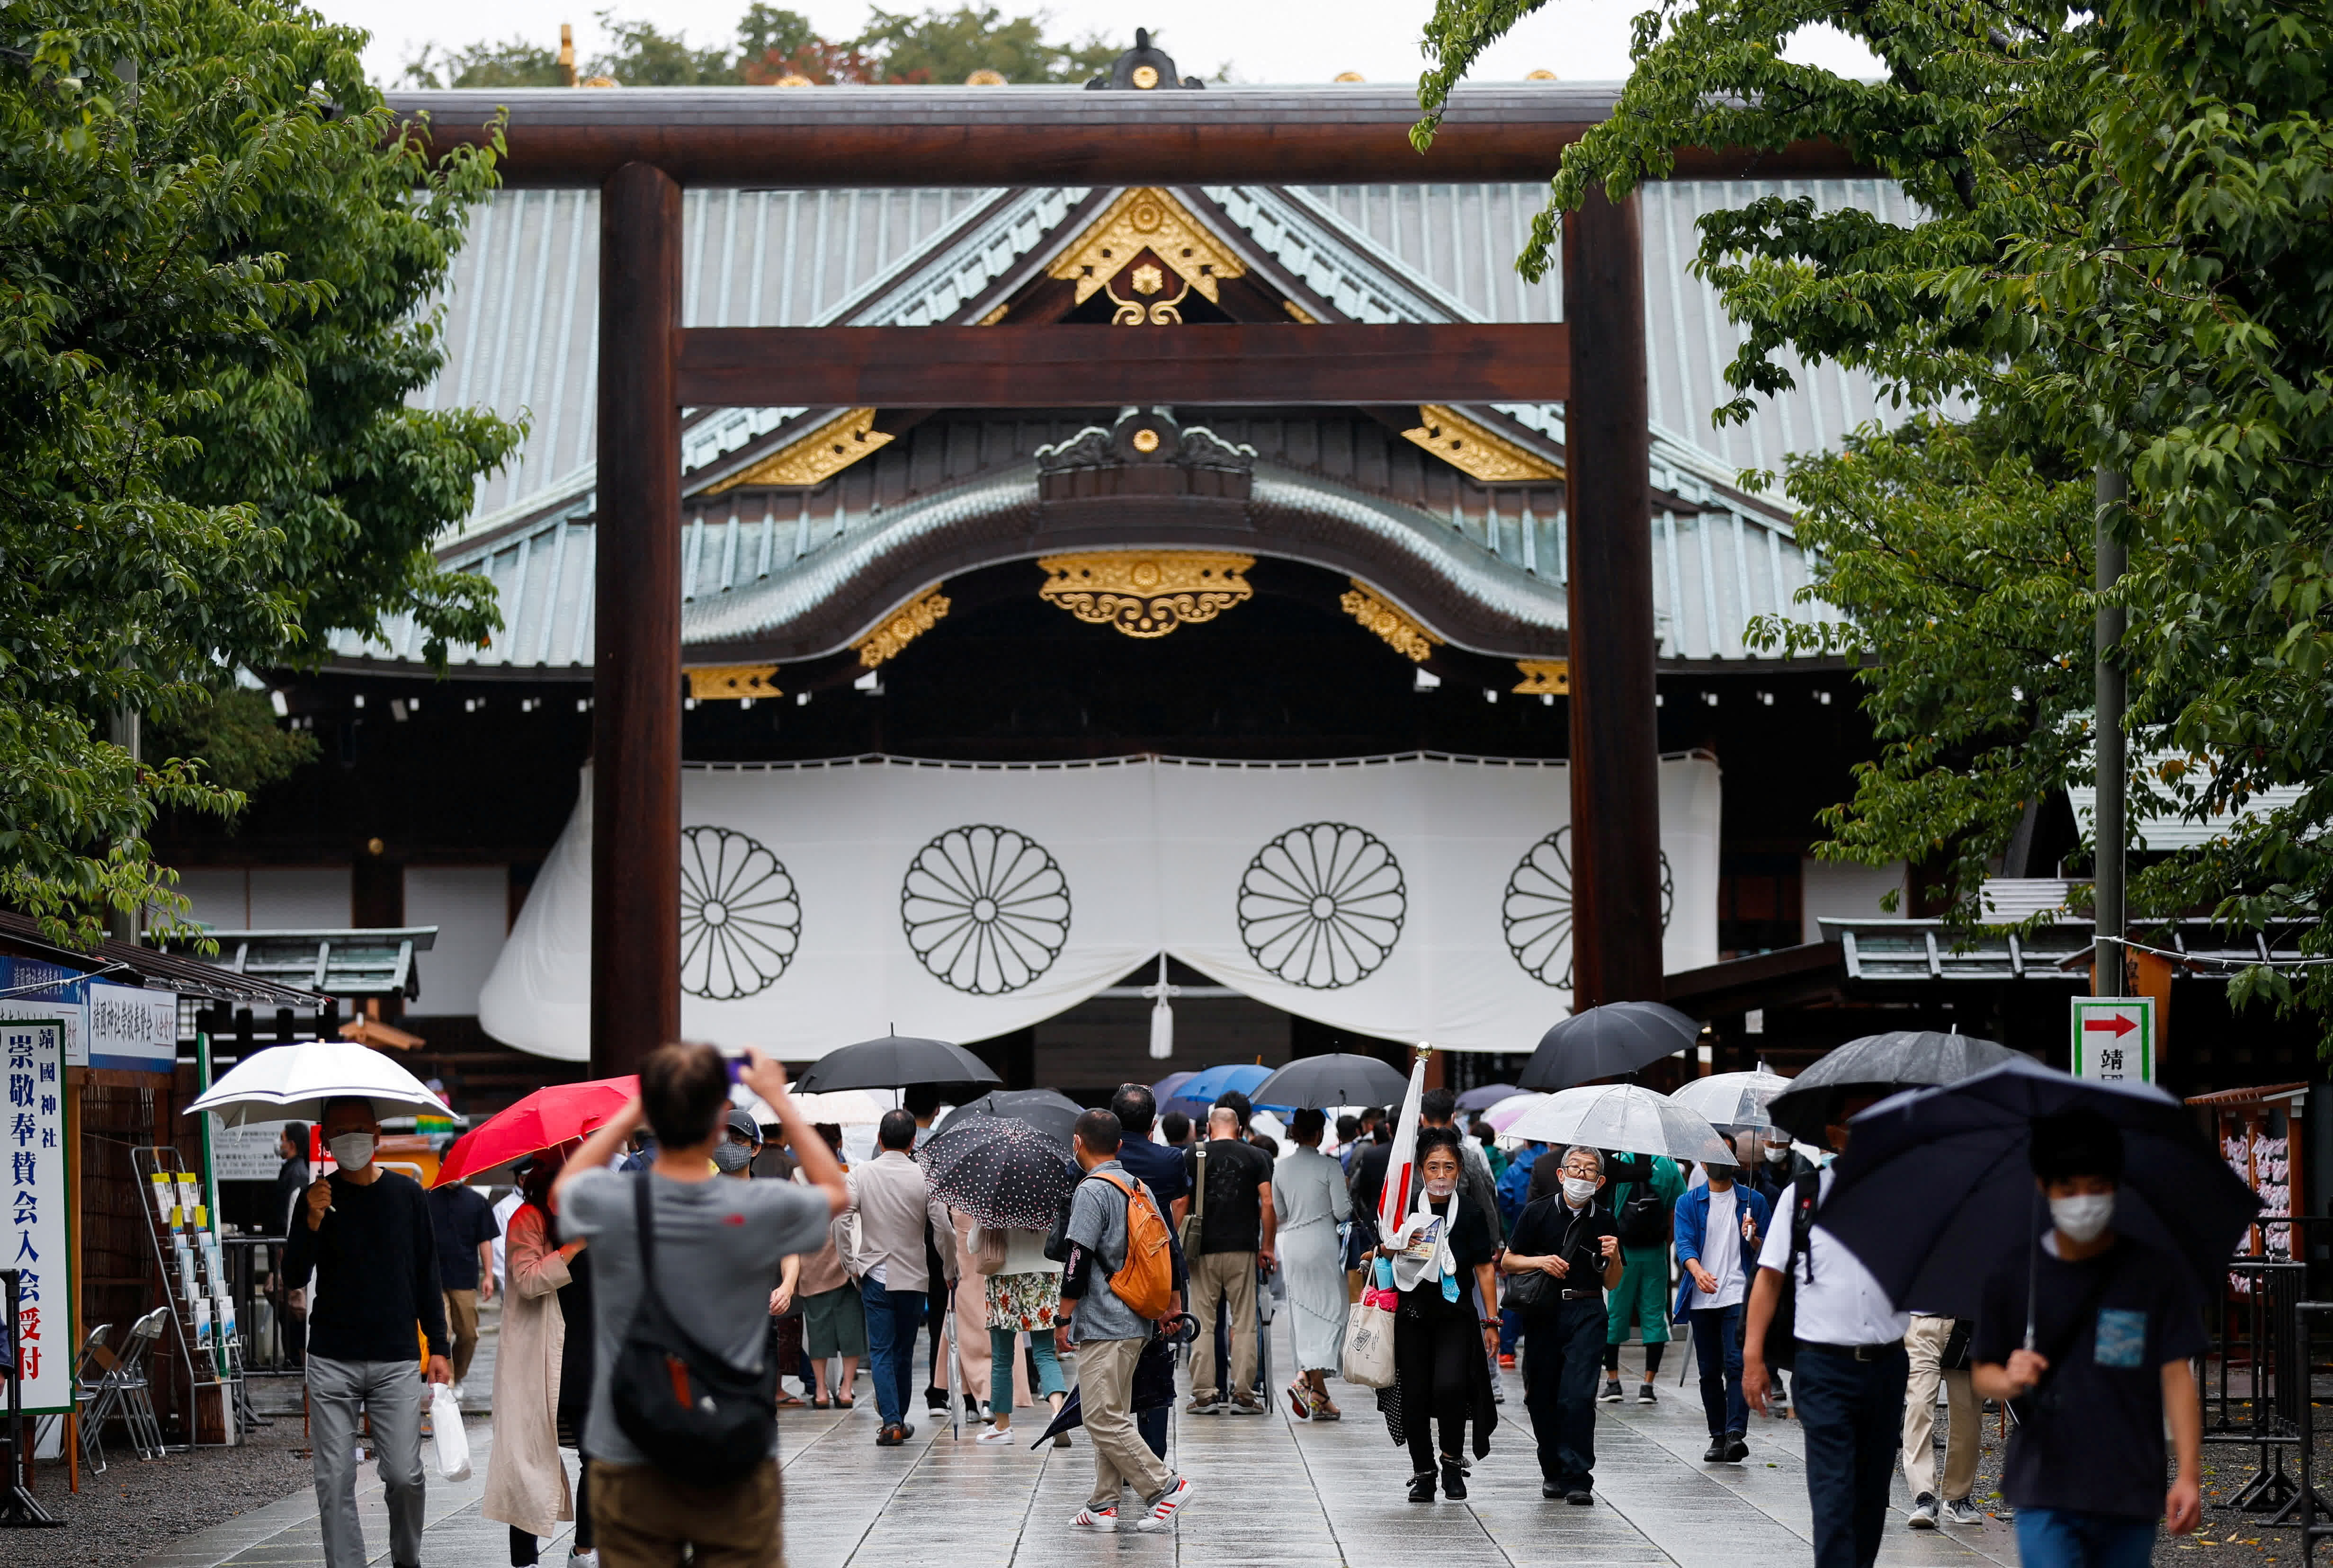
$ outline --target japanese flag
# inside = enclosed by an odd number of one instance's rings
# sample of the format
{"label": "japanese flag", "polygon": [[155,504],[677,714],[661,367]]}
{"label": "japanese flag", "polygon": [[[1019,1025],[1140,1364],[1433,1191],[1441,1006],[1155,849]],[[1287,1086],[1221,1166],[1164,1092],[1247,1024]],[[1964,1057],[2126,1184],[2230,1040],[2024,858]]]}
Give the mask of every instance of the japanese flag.
{"label": "japanese flag", "polygon": [[1400,1222],[1409,1210],[1415,1182],[1416,1153],[1426,1055],[1423,1048],[1417,1053],[1395,1124],[1395,1131],[1378,1210],[1378,1235],[1388,1239],[1396,1235]]}

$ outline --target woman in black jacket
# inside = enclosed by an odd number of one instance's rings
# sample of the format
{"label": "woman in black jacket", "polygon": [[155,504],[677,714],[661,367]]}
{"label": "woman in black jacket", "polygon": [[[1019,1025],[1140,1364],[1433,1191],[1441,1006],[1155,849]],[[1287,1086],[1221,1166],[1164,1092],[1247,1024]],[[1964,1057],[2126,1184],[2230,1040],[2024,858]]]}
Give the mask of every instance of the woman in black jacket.
{"label": "woman in black jacket", "polygon": [[1498,1319],[1480,1317],[1476,1303],[1498,1300],[1493,1264],[1495,1248],[1490,1218],[1459,1196],[1464,1170],[1455,1128],[1421,1128],[1417,1143],[1418,1190],[1414,1208],[1384,1248],[1400,1299],[1395,1324],[1396,1384],[1379,1397],[1396,1441],[1407,1442],[1414,1468],[1407,1496],[1414,1501],[1433,1501],[1438,1472],[1443,1492],[1454,1500],[1464,1498],[1469,1422],[1474,1457],[1483,1457],[1497,1418],[1488,1372],[1496,1343]]}

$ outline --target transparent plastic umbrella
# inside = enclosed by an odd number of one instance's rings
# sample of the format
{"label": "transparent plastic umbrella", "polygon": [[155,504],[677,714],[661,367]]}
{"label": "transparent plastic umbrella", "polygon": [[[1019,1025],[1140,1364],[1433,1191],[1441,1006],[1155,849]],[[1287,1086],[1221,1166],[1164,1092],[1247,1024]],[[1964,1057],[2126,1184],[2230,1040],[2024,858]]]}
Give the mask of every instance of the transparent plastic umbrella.
{"label": "transparent plastic umbrella", "polygon": [[1772,1072],[1742,1071],[1719,1074],[1691,1080],[1669,1095],[1673,1101],[1702,1116],[1716,1129],[1762,1130],[1773,1125],[1766,1110],[1769,1101],[1790,1086],[1791,1080]]}
{"label": "transparent plastic umbrella", "polygon": [[1526,1110],[1505,1129],[1509,1135],[1560,1146],[1581,1143],[1598,1149],[1724,1164],[1733,1163],[1735,1156],[1706,1119],[1665,1095],[1633,1085],[1586,1085],[1563,1091]]}
{"label": "transparent plastic umbrella", "polygon": [[1484,1119],[1502,1134],[1508,1133],[1514,1121],[1534,1106],[1553,1097],[1546,1094],[1533,1091],[1524,1091],[1511,1095],[1494,1104],[1483,1113]]}

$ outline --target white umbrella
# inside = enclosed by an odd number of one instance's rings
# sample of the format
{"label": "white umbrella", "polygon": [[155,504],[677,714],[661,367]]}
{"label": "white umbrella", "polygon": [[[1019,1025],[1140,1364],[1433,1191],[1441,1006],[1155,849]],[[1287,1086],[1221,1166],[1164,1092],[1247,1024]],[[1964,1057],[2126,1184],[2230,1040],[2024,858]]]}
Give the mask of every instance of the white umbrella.
{"label": "white umbrella", "polygon": [[1715,1128],[1764,1129],[1771,1125],[1766,1108],[1768,1102],[1789,1086],[1791,1080],[1767,1071],[1737,1071],[1693,1079],[1670,1095],[1670,1099],[1708,1120]]}
{"label": "white umbrella", "polygon": [[1559,1092],[1526,1111],[1506,1129],[1511,1135],[1559,1146],[1580,1144],[1600,1149],[1725,1164],[1733,1164],[1735,1157],[1706,1119],[1663,1095],[1634,1085],[1584,1085]]}
{"label": "white umbrella", "polygon": [[287,1120],[320,1121],[325,1105],[335,1097],[360,1097],[370,1102],[378,1117],[403,1114],[451,1114],[444,1101],[403,1067],[380,1052],[351,1041],[315,1040],[268,1047],[245,1057],[186,1109],[187,1114],[209,1111],[228,1125]]}
{"label": "white umbrella", "polygon": [[[888,1107],[870,1093],[861,1090],[840,1090],[823,1093],[798,1094],[792,1096],[805,1120],[814,1124],[823,1123],[844,1127],[878,1124]],[[731,1086],[731,1102],[748,1111],[763,1127],[776,1124],[774,1109],[742,1084]]]}

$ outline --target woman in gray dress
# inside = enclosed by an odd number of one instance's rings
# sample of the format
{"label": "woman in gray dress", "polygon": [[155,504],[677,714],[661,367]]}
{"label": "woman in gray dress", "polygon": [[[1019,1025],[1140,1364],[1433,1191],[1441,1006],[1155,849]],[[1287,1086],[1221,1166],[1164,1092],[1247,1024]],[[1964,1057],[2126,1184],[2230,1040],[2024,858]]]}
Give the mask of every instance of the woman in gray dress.
{"label": "woman in gray dress", "polygon": [[1301,1419],[1336,1420],[1342,1414],[1327,1395],[1326,1375],[1339,1367],[1349,1303],[1338,1226],[1352,1215],[1352,1204],[1342,1167],[1318,1149],[1325,1129],[1325,1112],[1306,1108],[1295,1112],[1289,1131],[1295,1148],[1274,1166],[1272,1200],[1278,1221],[1278,1251],[1287,1289],[1298,1376],[1287,1390],[1291,1413]]}

